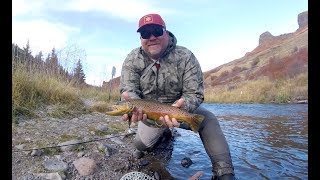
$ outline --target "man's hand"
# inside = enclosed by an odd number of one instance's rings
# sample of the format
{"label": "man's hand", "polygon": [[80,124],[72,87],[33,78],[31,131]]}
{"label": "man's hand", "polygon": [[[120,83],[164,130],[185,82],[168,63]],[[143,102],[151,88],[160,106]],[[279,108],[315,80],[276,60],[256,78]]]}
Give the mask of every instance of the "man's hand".
{"label": "man's hand", "polygon": [[[174,127],[179,127],[180,125],[180,123],[174,118],[170,119],[168,115],[165,115],[163,118],[162,116],[159,118],[162,122],[163,120],[164,125],[168,126],[169,128]],[[179,99],[176,103],[176,104],[171,105],[174,106],[178,108],[179,108],[183,105],[184,101],[184,99],[180,98],[182,99]]]}
{"label": "man's hand", "polygon": [[200,178],[204,173],[204,171],[198,171],[198,172],[188,179],[189,180],[199,180]]}
{"label": "man's hand", "polygon": [[[138,109],[132,112],[131,120],[130,118],[131,122],[135,122],[134,123],[140,120],[145,120],[147,119],[147,115],[142,113],[142,109]],[[123,92],[121,95],[122,99],[129,100],[127,99],[131,99],[130,98],[128,94],[128,92]],[[127,121],[128,121],[130,117],[129,116],[128,114],[124,114],[122,117],[122,120]]]}

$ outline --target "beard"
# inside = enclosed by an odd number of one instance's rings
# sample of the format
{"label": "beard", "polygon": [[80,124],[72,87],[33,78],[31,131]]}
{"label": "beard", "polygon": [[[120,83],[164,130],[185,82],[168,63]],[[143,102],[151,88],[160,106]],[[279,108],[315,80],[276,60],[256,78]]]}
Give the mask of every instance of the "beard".
{"label": "beard", "polygon": [[151,57],[156,58],[160,57],[160,56],[163,52],[162,47],[159,45],[152,45],[154,46],[150,46],[147,48],[147,52]]}

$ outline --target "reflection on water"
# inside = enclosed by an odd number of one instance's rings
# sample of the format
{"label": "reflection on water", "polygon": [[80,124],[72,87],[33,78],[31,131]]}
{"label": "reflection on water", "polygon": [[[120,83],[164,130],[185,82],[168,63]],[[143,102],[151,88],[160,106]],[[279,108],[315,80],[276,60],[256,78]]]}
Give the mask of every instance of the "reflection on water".
{"label": "reflection on water", "polygon": [[[308,179],[308,149],[308,106],[299,104],[295,105],[274,105],[252,104],[202,104],[216,115],[225,134],[227,140],[229,144],[237,178],[242,179]],[[178,179],[183,173],[185,176],[183,180],[201,170],[206,171],[201,179],[208,179],[212,176],[211,167],[211,163],[204,149],[198,134],[181,129],[177,129],[181,136],[176,138],[173,153],[168,165],[168,169],[171,174]],[[180,165],[181,160],[185,157],[190,157],[194,163],[189,168],[185,168]]]}

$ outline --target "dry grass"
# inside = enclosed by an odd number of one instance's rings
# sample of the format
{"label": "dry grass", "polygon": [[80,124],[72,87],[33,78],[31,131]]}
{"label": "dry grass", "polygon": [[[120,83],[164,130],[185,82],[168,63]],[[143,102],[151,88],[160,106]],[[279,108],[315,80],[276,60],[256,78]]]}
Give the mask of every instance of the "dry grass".
{"label": "dry grass", "polygon": [[35,108],[42,104],[54,104],[58,103],[67,104],[72,104],[76,105],[80,103],[80,100],[78,94],[79,90],[72,86],[72,84],[65,81],[64,82],[62,78],[51,76],[47,74],[36,71],[28,71],[24,64],[17,64],[12,72],[12,93],[13,105],[14,109],[18,107]]}
{"label": "dry grass", "polygon": [[80,94],[82,97],[87,98],[92,98],[95,100],[100,101],[111,102],[120,100],[120,94],[119,89],[118,87],[113,89],[109,92],[111,90],[103,88],[99,87],[85,87],[81,89]]}
{"label": "dry grass", "polygon": [[305,73],[291,79],[286,79],[278,80],[275,82],[271,81],[267,78],[262,78],[257,80],[245,82],[233,89],[229,89],[225,87],[218,87],[205,91],[205,102],[232,103],[267,103],[271,102],[280,103],[288,103],[289,101],[303,99],[308,99],[308,75]]}
{"label": "dry grass", "polygon": [[[66,80],[65,78],[50,74],[45,73],[44,71],[40,71],[37,69],[31,69],[24,64],[19,63],[15,63],[13,67],[12,74],[12,81],[13,119],[15,116],[22,115],[33,116],[33,110],[44,105],[58,105],[64,108],[57,108],[64,112],[55,112],[59,114],[69,114],[65,111],[72,110],[76,110],[83,107],[83,103],[81,99],[85,98],[104,101],[109,102],[109,91],[101,88],[95,87],[83,87],[75,86],[74,82]],[[114,101],[118,100],[120,96],[118,91],[115,88],[110,95],[110,100]]]}

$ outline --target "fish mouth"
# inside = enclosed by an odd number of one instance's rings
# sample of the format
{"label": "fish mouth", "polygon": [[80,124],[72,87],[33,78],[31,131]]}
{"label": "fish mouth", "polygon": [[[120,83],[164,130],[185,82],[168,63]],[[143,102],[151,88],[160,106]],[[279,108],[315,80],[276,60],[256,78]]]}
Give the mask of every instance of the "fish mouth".
{"label": "fish mouth", "polygon": [[133,109],[133,108],[129,106],[118,105],[114,105],[110,107],[109,106],[109,110],[107,110],[106,114],[111,115],[121,115],[126,114],[132,111]]}
{"label": "fish mouth", "polygon": [[124,108],[119,107],[117,106],[110,106],[112,107],[108,107],[106,110],[107,112],[114,113],[120,113],[126,109]]}

